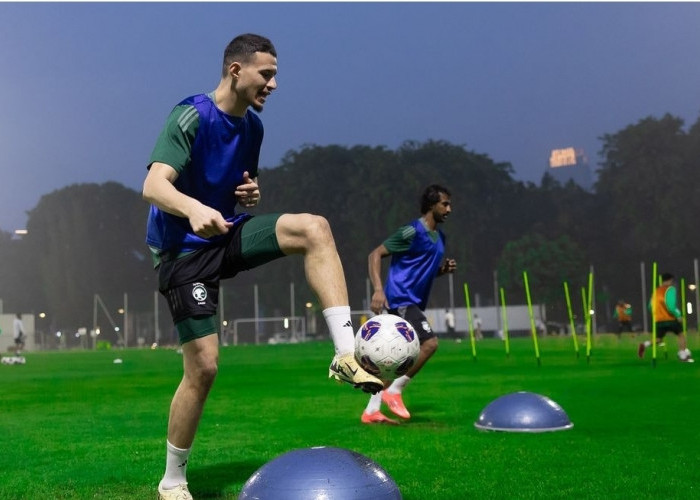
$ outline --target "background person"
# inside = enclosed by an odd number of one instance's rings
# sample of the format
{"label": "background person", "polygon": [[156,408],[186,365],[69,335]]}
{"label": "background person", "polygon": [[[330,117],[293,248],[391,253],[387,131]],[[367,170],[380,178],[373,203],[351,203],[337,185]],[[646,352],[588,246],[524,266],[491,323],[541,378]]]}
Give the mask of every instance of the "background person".
{"label": "background person", "polygon": [[632,306],[621,298],[617,303],[614,310],[613,314],[613,318],[617,320],[618,324],[618,328],[617,333],[619,337],[624,331],[632,332]]}
{"label": "background person", "polygon": [[473,317],[473,325],[475,337],[476,340],[482,340],[483,338],[482,327],[482,321],[480,317],[475,313]]}
{"label": "background person", "polygon": [[[656,339],[657,345],[663,342],[665,335],[670,332],[676,334],[678,345],[678,357],[681,362],[694,363],[691,352],[687,347],[686,339],[682,325],[682,315],[678,306],[678,296],[676,288],[673,284],[674,280],[674,276],[668,272],[661,275],[662,284],[655,289],[651,298],[649,304],[656,330]],[[639,344],[638,349],[638,356],[643,359],[646,348],[651,346],[651,341],[647,340]]]}
{"label": "background person", "polygon": [[15,345],[15,354],[16,356],[20,355],[25,346],[25,342],[24,340],[26,336],[24,332],[24,327],[20,313],[16,313],[16,315],[13,321],[13,337]]}
{"label": "background person", "polygon": [[329,369],[329,376],[373,393],[383,388],[381,380],[366,373],[354,359],[354,336],[344,274],[329,225],[325,218],[310,214],[275,214],[255,216],[236,212],[236,206],[253,207],[259,203],[261,194],[257,181],[259,152],[263,136],[262,122],[248,107],[262,113],[265,102],[276,88],[277,54],[271,41],[258,35],[247,34],[235,37],[225,49],[220,82],[214,91],[185,98],[171,113],[151,155],[142,195],[151,204],[147,226],[147,242],[152,251],[158,275],[160,292],[166,297],[182,347],[184,374],[171,402],[166,443],[166,469],[158,487],[160,499],[192,499],[187,485],[186,472],[190,451],[207,398],[217,373],[219,352],[218,293],[220,280],[287,255],[298,254],[303,257],[307,280],[319,299],[336,351]]}
{"label": "background person", "polygon": [[450,337],[455,335],[455,314],[449,309],[445,309],[445,323],[447,333]]}
{"label": "background person", "polygon": [[[420,342],[420,353],[416,362],[405,375],[399,377],[385,390],[371,396],[361,418],[362,423],[397,423],[395,419],[390,419],[380,412],[381,402],[385,403],[393,413],[404,419],[409,419],[410,415],[402,400],[402,391],[434,354],[438,346],[438,340],[424,313],[434,279],[438,276],[455,271],[456,263],[454,259],[444,259],[445,247],[445,236],[437,227],[447,219],[451,211],[451,193],[440,185],[430,185],[423,192],[420,202],[421,217],[400,228],[369,254],[368,261],[369,276],[374,290],[370,308],[377,315],[384,309],[407,320],[414,327]],[[382,285],[381,260],[390,255],[391,259],[386,284]]]}

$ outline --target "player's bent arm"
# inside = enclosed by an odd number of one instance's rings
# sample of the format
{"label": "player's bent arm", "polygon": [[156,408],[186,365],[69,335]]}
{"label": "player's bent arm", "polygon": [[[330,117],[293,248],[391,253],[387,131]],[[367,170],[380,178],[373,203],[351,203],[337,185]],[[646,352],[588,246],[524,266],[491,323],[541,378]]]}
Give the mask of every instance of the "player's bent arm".
{"label": "player's bent arm", "polygon": [[173,184],[178,175],[175,169],[164,163],[154,162],[151,166],[144,182],[142,195],[144,199],[164,211],[174,215],[188,219],[192,228],[197,235],[206,238],[216,235],[226,233],[231,224],[224,219],[219,212],[203,204],[197,200],[178,191]]}
{"label": "player's bent arm", "polygon": [[370,253],[368,257],[368,271],[370,280],[374,290],[379,290],[383,289],[381,275],[381,259],[391,254],[382,243]]}
{"label": "player's bent arm", "polygon": [[391,254],[382,243],[372,251],[368,257],[368,269],[370,281],[373,288],[373,292],[370,309],[377,314],[381,313],[382,308],[386,306],[386,298],[384,293],[381,275],[381,259]]}
{"label": "player's bent arm", "polygon": [[193,210],[192,206],[200,202],[180,192],[174,187],[174,183],[178,176],[177,171],[169,165],[155,161],[150,167],[144,182],[142,195],[143,199],[164,211],[177,216],[185,218],[189,218],[189,213]]}

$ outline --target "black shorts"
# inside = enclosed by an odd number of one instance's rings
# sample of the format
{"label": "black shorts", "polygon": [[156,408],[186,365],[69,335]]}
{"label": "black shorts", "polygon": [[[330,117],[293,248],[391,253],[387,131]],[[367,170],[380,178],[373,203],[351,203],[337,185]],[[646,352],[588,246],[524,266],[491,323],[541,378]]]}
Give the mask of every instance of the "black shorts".
{"label": "black shorts", "polygon": [[275,226],[280,214],[270,214],[251,217],[234,226],[225,237],[209,246],[202,248],[178,258],[169,258],[165,256],[158,267],[159,290],[165,296],[175,323],[194,317],[211,316],[217,313],[220,280],[234,277],[240,272],[254,268],[283,256],[276,239]]}
{"label": "black shorts", "polygon": [[675,320],[665,321],[655,323],[656,329],[656,337],[662,340],[667,333],[675,333],[677,336],[683,333],[682,323]]}
{"label": "black shorts", "polygon": [[435,333],[432,329],[423,311],[417,306],[417,305],[402,306],[398,308],[388,310],[389,313],[401,317],[409,322],[416,332],[421,344],[430,339],[436,337]]}

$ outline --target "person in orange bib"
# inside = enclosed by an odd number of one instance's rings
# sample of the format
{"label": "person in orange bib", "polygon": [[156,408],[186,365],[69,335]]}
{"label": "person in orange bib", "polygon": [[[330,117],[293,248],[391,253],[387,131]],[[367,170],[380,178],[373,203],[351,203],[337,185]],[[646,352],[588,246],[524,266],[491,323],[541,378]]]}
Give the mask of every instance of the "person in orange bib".
{"label": "person in orange bib", "polygon": [[[649,305],[656,328],[656,339],[657,345],[663,342],[665,335],[670,332],[676,334],[678,345],[678,357],[681,362],[694,363],[691,352],[687,347],[686,338],[684,334],[682,322],[682,315],[678,305],[678,296],[677,291],[674,285],[674,276],[669,273],[663,273],[661,277],[662,282],[660,286],[656,288],[650,300]],[[651,341],[647,340],[639,344],[638,351],[638,356],[643,359],[646,348],[651,346]]]}
{"label": "person in orange bib", "polygon": [[613,316],[618,322],[618,328],[617,335],[620,336],[624,331],[631,332],[633,331],[632,326],[632,309],[631,305],[624,300],[620,299],[617,304],[614,311]]}

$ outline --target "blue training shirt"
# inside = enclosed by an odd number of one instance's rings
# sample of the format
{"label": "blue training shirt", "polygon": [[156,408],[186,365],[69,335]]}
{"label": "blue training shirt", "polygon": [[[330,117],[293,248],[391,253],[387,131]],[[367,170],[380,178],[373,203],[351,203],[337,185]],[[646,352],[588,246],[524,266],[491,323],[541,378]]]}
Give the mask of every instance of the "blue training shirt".
{"label": "blue training shirt", "polygon": [[[210,95],[200,94],[185,99],[174,108],[152,154],[149,165],[156,161],[168,164],[179,172],[174,185],[179,191],[198,200],[204,204],[219,211],[226,220],[235,222],[249,215],[236,213],[237,200],[234,194],[235,188],[243,182],[243,172],[248,171],[251,178],[257,177],[259,154],[264,132],[261,119],[249,109],[243,117],[230,116],[217,108]],[[160,250],[182,252],[192,251],[210,244],[223,236],[206,239],[195,235],[187,219],[169,214],[152,205],[147,222],[147,242],[150,247]]]}
{"label": "blue training shirt", "polygon": [[404,251],[392,253],[391,262],[385,287],[385,295],[390,309],[413,304],[417,305],[421,310],[425,310],[433,281],[437,275],[445,252],[445,237],[442,231],[437,231],[438,237],[434,239],[419,218],[408,224],[414,229],[410,247]]}

